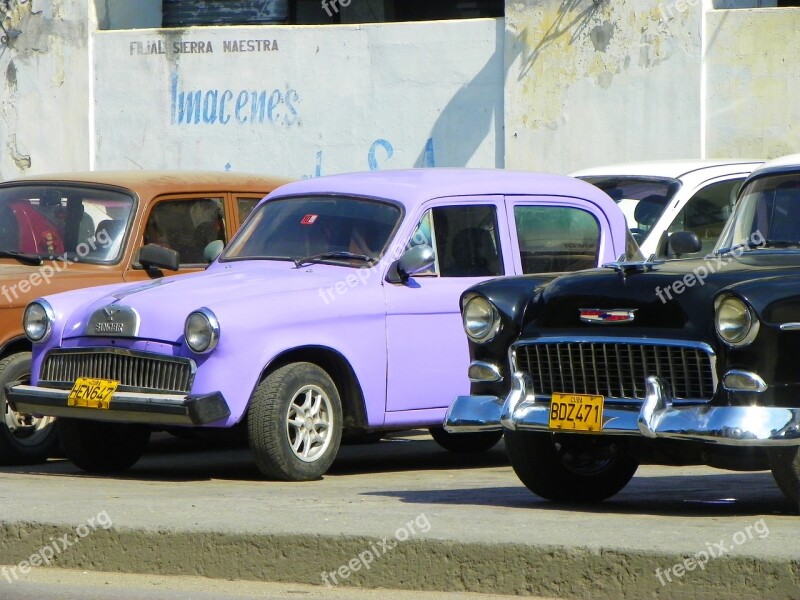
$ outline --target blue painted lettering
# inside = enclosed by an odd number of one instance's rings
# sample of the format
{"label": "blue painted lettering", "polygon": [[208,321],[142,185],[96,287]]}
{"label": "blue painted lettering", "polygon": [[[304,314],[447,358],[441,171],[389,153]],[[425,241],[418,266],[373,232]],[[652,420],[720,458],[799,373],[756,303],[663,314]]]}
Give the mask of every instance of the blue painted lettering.
{"label": "blue painted lettering", "polygon": [[[244,124],[248,122],[262,124],[268,121],[273,124],[295,125],[299,122],[300,116],[297,106],[301,99],[297,91],[290,88],[284,94],[280,89],[268,90],[231,90],[227,89],[191,90],[181,90],[178,73],[172,73],[171,78],[171,119],[174,124],[218,124],[225,125],[232,123]],[[286,104],[286,112],[277,110],[281,104]],[[233,104],[232,114],[235,119],[231,119],[231,104]]]}
{"label": "blue painted lettering", "polygon": [[391,143],[384,139],[377,139],[372,144],[368,152],[368,163],[370,171],[375,171],[379,169],[376,153],[378,147],[383,148],[386,153],[386,158],[389,159],[393,156],[394,150]]}
{"label": "blue painted lettering", "polygon": [[229,90],[225,90],[222,95],[220,103],[220,112],[219,119],[221,124],[227,124],[231,118],[226,113],[226,104],[229,100],[233,98],[233,93]]}

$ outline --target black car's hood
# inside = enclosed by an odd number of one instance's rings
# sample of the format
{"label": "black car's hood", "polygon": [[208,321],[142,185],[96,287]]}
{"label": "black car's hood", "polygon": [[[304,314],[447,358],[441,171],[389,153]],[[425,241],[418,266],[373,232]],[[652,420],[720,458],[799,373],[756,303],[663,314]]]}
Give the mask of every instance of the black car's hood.
{"label": "black car's hood", "polygon": [[[737,256],[732,254],[700,259],[673,260],[642,267],[612,268],[608,267],[575,273],[558,278],[543,290],[536,317],[525,330],[546,336],[544,329],[583,330],[590,335],[624,335],[621,330],[629,329],[632,335],[641,335],[670,337],[680,331],[683,338],[693,331],[701,339],[713,321],[715,296],[723,289],[734,291],[752,303],[756,310],[768,310],[771,293],[764,290],[781,287],[785,299],[787,286],[800,291],[800,253],[793,251],[752,250]],[[585,322],[581,320],[581,309],[627,309],[633,311],[633,320],[628,322],[599,321]],[[776,285],[764,286],[765,279],[773,279]]]}

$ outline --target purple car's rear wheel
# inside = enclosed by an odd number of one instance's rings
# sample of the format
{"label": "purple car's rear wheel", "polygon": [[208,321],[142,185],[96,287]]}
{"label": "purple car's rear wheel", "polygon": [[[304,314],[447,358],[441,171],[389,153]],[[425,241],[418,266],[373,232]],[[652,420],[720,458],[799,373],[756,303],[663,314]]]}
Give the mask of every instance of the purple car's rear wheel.
{"label": "purple car's rear wheel", "polygon": [[251,451],[258,467],[268,478],[291,481],[303,481],[317,479],[327,471],[337,454],[342,435],[342,409],[338,391],[332,379],[322,368],[311,363],[300,362],[287,365],[272,372],[260,383],[253,396],[248,411],[248,434]]}
{"label": "purple car's rear wheel", "polygon": [[58,438],[53,417],[38,417],[13,411],[6,402],[4,388],[6,384],[15,382],[28,383],[30,379],[31,352],[21,352],[9,356],[0,361],[0,401],[3,411],[3,418],[0,424],[0,464],[7,465],[33,464],[43,462],[58,451]]}

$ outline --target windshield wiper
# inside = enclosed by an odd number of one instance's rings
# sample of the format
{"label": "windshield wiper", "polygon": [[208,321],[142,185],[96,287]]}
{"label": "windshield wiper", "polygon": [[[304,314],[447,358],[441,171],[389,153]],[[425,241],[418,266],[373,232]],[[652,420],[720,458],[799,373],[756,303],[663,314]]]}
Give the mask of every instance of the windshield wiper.
{"label": "windshield wiper", "polygon": [[[722,255],[730,253],[734,251],[742,248],[749,249],[764,247],[765,243],[756,243],[750,240],[743,243],[733,245],[728,247],[722,248],[713,253],[713,255]],[[791,241],[786,243],[792,243]]]}
{"label": "windshield wiper", "polygon": [[0,250],[0,258],[13,258],[24,264],[35,266],[39,266],[43,264],[43,260],[40,256],[33,254],[28,254],[17,251],[7,250]]}
{"label": "windshield wiper", "polygon": [[329,251],[327,252],[321,253],[302,258],[293,259],[296,266],[299,268],[305,264],[318,261],[323,259],[334,258],[354,259],[366,262],[371,263],[377,260],[377,258],[368,256],[363,254],[359,254],[346,251]]}

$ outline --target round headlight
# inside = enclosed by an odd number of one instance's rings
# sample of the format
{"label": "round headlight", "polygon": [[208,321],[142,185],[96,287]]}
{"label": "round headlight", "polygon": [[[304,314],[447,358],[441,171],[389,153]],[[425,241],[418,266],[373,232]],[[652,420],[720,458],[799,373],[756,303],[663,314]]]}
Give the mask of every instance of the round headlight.
{"label": "round headlight", "polygon": [[25,310],[23,320],[23,327],[26,335],[31,342],[40,342],[45,340],[49,335],[51,331],[54,318],[54,313],[49,303],[43,300],[38,300],[28,304]]}
{"label": "round headlight", "polygon": [[463,323],[464,329],[469,338],[475,342],[480,343],[491,341],[500,329],[501,322],[499,314],[494,305],[482,296],[473,296],[465,302],[462,312]]}
{"label": "round headlight", "polygon": [[184,334],[187,344],[192,351],[199,354],[210,352],[215,348],[218,342],[220,333],[220,326],[213,312],[208,309],[203,308],[190,314],[187,318],[185,323]]}
{"label": "round headlight", "polygon": [[742,300],[734,296],[722,296],[716,302],[715,326],[719,337],[726,343],[732,346],[743,346],[753,342],[759,330],[759,322],[753,310]]}

